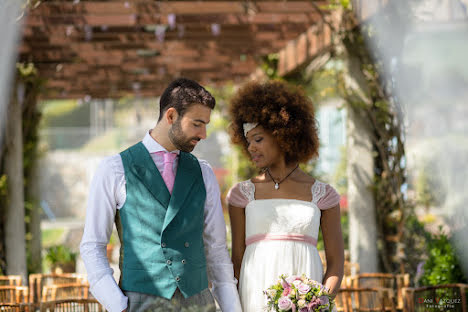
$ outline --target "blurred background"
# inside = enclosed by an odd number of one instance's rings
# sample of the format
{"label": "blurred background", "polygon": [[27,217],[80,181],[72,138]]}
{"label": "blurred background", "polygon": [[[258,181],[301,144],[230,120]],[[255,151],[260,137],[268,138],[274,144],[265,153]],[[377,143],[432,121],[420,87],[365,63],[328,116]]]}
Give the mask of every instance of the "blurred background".
{"label": "blurred background", "polygon": [[[67,273],[86,274],[78,250],[83,229],[89,185],[97,165],[103,157],[118,153],[142,139],[148,129],[154,127],[158,117],[159,96],[171,80],[181,76],[193,79],[207,87],[218,101],[209,126],[209,137],[198,145],[193,154],[212,164],[222,191],[222,201],[231,186],[256,174],[249,159],[230,143],[226,129],[229,122],[226,117],[229,100],[241,84],[253,79],[279,79],[301,86],[314,103],[320,130],[320,157],[302,167],[314,176],[339,190],[348,269],[342,286],[360,288],[359,275],[368,273],[395,280],[392,285],[381,285],[396,291],[391,299],[398,310],[441,311],[440,305],[428,306],[425,301],[439,296],[450,299],[465,298],[463,303],[454,303],[445,310],[466,311],[466,287],[468,272],[467,217],[468,177],[468,0],[462,0],[181,1],[4,0],[0,4],[0,158],[0,274],[22,276],[22,285],[31,284],[30,274]],[[119,242],[115,232],[108,246],[108,256],[118,278]],[[431,286],[443,293],[416,293],[422,286]],[[228,243],[230,249],[230,225],[225,206]]]}

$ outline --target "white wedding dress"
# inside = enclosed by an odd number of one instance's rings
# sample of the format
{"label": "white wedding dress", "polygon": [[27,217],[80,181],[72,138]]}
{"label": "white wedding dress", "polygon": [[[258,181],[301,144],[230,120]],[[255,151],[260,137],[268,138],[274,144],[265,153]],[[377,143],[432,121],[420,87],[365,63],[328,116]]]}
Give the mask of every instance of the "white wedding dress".
{"label": "white wedding dress", "polygon": [[323,274],[322,263],[316,246],[319,230],[321,213],[318,202],[326,195],[331,194],[333,203],[328,202],[328,208],[336,205],[339,201],[339,197],[335,190],[324,183],[316,181],[311,188],[312,196],[312,202],[289,199],[254,199],[255,185],[249,180],[238,183],[237,188],[248,201],[245,207],[246,233],[246,247],[241,268],[239,286],[239,292],[244,312],[252,312],[267,311],[266,298],[263,291],[276,282],[281,274],[294,275],[304,275],[321,283]]}

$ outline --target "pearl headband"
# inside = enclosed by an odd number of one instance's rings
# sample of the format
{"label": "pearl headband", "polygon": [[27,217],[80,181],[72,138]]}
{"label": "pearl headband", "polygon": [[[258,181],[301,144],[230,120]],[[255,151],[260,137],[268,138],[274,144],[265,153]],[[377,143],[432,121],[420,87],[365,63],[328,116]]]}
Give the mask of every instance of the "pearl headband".
{"label": "pearl headband", "polygon": [[248,132],[252,130],[253,129],[258,126],[258,123],[245,123],[243,124],[244,136],[246,137]]}

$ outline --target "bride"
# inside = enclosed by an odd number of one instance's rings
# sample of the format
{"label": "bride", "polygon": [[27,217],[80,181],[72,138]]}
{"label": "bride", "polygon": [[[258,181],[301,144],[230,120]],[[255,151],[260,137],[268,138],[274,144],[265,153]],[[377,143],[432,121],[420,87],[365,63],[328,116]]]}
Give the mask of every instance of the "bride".
{"label": "bride", "polygon": [[[230,128],[232,141],[242,146],[255,165],[262,170],[261,174],[236,184],[230,189],[227,198],[232,229],[232,257],[235,275],[239,282],[239,291],[244,312],[256,312],[266,310],[266,297],[263,292],[276,281],[281,274],[296,275],[303,274],[325,285],[333,295],[338,291],[343,275],[344,249],[340,221],[339,195],[331,186],[317,180],[300,169],[299,165],[318,155],[319,142],[312,103],[301,91],[282,82],[276,81],[267,83],[251,82],[240,89],[231,102],[230,110],[231,124]],[[324,275],[319,254],[316,246],[320,227],[324,241],[327,269]]]}

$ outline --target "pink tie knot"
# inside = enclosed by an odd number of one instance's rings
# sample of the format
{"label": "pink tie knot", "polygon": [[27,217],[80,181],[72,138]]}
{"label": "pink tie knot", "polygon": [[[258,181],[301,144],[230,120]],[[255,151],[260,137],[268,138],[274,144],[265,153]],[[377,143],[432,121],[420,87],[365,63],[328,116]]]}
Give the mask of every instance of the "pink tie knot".
{"label": "pink tie knot", "polygon": [[165,165],[166,163],[170,163],[172,164],[177,156],[177,154],[168,152],[164,152],[164,156],[163,154],[164,160]]}

